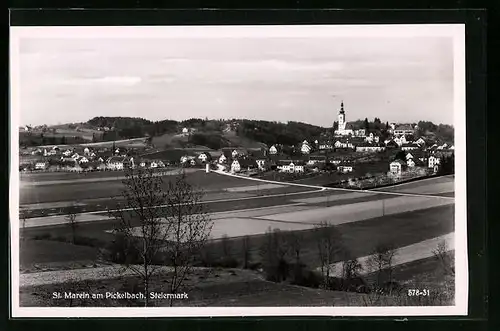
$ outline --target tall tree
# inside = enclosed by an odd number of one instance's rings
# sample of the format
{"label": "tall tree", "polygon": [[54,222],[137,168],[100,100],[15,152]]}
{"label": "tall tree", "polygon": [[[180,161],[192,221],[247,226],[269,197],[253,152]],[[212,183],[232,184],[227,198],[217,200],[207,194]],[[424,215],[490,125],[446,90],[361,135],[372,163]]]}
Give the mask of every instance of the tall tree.
{"label": "tall tree", "polygon": [[364,123],[364,129],[368,131],[370,127],[369,124],[369,122],[367,118],[365,118]]}

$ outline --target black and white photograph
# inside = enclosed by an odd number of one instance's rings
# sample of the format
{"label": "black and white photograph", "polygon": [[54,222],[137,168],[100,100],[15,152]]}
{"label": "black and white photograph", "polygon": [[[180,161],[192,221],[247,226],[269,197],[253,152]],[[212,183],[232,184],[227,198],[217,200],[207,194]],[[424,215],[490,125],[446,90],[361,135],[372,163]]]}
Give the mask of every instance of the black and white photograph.
{"label": "black and white photograph", "polygon": [[465,115],[465,31],[463,24],[391,25],[207,26],[10,27],[11,230],[12,312],[14,317],[86,317],[251,316],[312,315],[335,316],[466,315],[468,298]]}

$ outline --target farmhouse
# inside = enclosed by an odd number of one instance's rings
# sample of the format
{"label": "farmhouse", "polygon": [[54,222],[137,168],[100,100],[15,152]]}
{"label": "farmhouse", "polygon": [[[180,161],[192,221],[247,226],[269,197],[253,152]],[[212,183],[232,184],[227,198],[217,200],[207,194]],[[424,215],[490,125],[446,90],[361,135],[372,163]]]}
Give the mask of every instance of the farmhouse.
{"label": "farmhouse", "polygon": [[270,147],[269,150],[269,154],[274,155],[276,155],[278,152],[278,150],[276,146],[274,145]]}
{"label": "farmhouse", "polygon": [[81,157],[78,161],[80,164],[83,163],[87,163],[90,161],[85,157]]}
{"label": "farmhouse", "polygon": [[288,172],[293,173],[304,172],[304,167],[305,165],[303,161],[299,160],[281,160],[277,162],[277,169],[282,172]]}
{"label": "farmhouse", "polygon": [[218,163],[221,164],[226,162],[227,161],[227,157],[223,154],[222,153],[218,159]]}
{"label": "farmhouse", "polygon": [[212,161],[210,160],[212,159],[210,154],[205,152],[201,153],[200,153],[198,157],[199,160],[204,163]]}
{"label": "farmhouse", "polygon": [[433,155],[431,155],[428,159],[428,168],[433,168],[437,165],[439,165],[441,161],[440,158]]}
{"label": "farmhouse", "polygon": [[366,143],[356,146],[356,151],[359,152],[378,152],[383,151],[385,150],[385,146],[382,144],[377,144]]}
{"label": "farmhouse", "polygon": [[308,142],[306,141],[305,140],[302,144],[301,149],[301,153],[304,154],[308,154],[310,153],[312,149]]}
{"label": "farmhouse", "polygon": [[126,157],[115,156],[110,158],[107,161],[107,168],[111,170],[123,170],[128,164],[129,163]]}
{"label": "farmhouse", "polygon": [[256,163],[249,159],[234,159],[231,163],[231,169],[230,171],[234,173],[235,172],[239,172],[243,170],[250,170],[251,168],[255,168],[256,164]]}
{"label": "farmhouse", "polygon": [[395,126],[392,133],[397,136],[400,135],[413,134],[414,132],[414,128],[409,124],[398,124],[400,125],[395,125]]}
{"label": "farmhouse", "polygon": [[47,169],[49,164],[47,163],[49,162],[36,162],[35,165],[35,170],[45,170]]}
{"label": "farmhouse", "polygon": [[391,162],[389,166],[389,170],[391,174],[396,175],[401,175],[402,173],[406,168],[406,162],[401,160],[396,160],[392,162]]}
{"label": "farmhouse", "polygon": [[353,165],[347,162],[341,162],[337,167],[337,171],[343,173],[348,173],[353,172],[354,168]]}

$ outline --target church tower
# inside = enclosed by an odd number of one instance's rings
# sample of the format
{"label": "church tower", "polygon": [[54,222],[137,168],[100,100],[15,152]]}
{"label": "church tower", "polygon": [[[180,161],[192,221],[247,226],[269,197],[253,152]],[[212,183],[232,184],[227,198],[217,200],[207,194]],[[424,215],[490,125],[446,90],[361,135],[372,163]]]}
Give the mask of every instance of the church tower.
{"label": "church tower", "polygon": [[340,131],[344,131],[346,127],[345,114],[343,100],[341,103],[341,106],[338,117],[338,130]]}

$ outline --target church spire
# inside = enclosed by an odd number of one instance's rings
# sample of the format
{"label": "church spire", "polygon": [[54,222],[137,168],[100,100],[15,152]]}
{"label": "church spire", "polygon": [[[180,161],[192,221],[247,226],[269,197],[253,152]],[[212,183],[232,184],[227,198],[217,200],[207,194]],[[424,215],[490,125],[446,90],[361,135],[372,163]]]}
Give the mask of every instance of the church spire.
{"label": "church spire", "polygon": [[344,104],[342,99],[341,104],[340,113],[343,114],[344,112]]}

